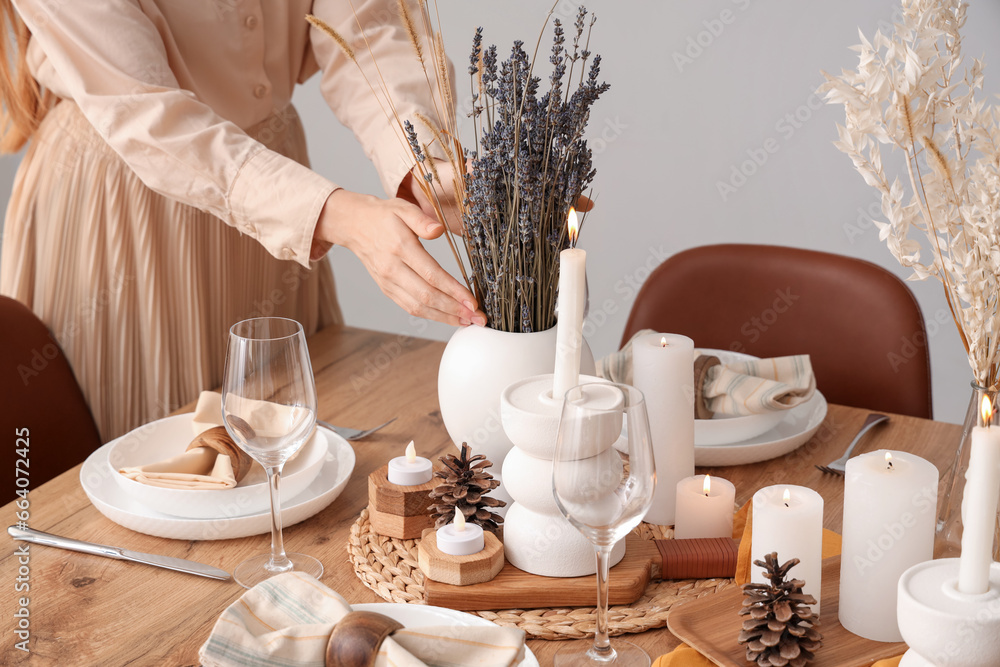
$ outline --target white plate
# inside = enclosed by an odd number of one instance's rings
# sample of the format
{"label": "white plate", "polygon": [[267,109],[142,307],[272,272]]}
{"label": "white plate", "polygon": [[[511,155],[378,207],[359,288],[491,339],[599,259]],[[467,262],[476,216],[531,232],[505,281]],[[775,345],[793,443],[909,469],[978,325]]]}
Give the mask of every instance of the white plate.
{"label": "white plate", "polygon": [[[83,464],[80,475],[81,485],[93,505],[106,517],[122,526],[141,533],[173,539],[198,540],[230,539],[267,533],[271,530],[269,512],[246,515],[245,508],[235,502],[222,506],[219,517],[208,519],[193,519],[173,517],[155,511],[147,507],[122,490],[112,475],[119,476],[108,464],[108,454],[113,441],[96,450]],[[355,454],[350,444],[340,436],[324,428],[329,448],[317,478],[298,497],[282,501],[282,520],[284,526],[289,526],[309,518],[325,508],[338,497],[348,482],[355,465]]]}
{"label": "white plate", "polygon": [[[754,438],[774,428],[782,419],[786,411],[777,411],[768,413],[738,416],[715,414],[711,420],[695,419],[695,446],[709,446],[735,443]],[[725,350],[699,349],[698,352],[718,358],[723,365],[736,362],[758,360],[756,356]]]}
{"label": "white plate", "polygon": [[[254,465],[245,478],[234,489],[206,490],[189,490],[171,489],[144,484],[117,473],[121,468],[139,466],[168,459],[178,454],[193,437],[192,419],[193,412],[157,420],[138,428],[112,442],[108,456],[108,463],[116,474],[115,478],[125,492],[155,511],[177,517],[205,519],[221,516],[220,507],[236,505],[241,508],[243,514],[256,514],[269,509],[269,496],[266,481],[266,475],[260,466]],[[306,489],[318,475],[323,465],[328,446],[324,433],[317,428],[314,435],[305,443],[296,456],[287,462],[281,478],[282,500],[290,500]]]}
{"label": "white plate", "polygon": [[[380,613],[393,619],[400,623],[405,627],[438,626],[444,625],[459,626],[491,626],[495,624],[485,619],[466,613],[446,608],[424,605],[400,603],[368,603],[351,605],[352,610]],[[539,667],[539,662],[529,648],[525,646],[525,658],[515,667]]]}
{"label": "white plate", "polygon": [[817,390],[809,400],[802,404],[784,412],[784,417],[773,429],[759,436],[740,442],[727,445],[695,446],[695,464],[701,466],[718,466],[741,465],[768,460],[791,452],[809,440],[819,428],[827,413],[827,403],[825,397]]}

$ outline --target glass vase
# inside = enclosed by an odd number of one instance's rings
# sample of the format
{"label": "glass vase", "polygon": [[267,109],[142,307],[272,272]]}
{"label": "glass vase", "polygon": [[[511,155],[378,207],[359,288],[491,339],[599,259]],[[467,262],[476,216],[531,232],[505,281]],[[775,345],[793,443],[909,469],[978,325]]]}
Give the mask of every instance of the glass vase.
{"label": "glass vase", "polygon": [[[987,388],[972,382],[972,393],[963,426],[962,434],[951,467],[942,474],[939,489],[939,507],[934,549],[935,558],[957,558],[961,552],[962,528],[962,503],[970,457],[972,429],[976,426],[984,426],[980,407],[984,396],[988,396],[996,412],[998,391],[996,387]],[[994,542],[993,561],[1000,561],[1000,513],[998,513]]]}

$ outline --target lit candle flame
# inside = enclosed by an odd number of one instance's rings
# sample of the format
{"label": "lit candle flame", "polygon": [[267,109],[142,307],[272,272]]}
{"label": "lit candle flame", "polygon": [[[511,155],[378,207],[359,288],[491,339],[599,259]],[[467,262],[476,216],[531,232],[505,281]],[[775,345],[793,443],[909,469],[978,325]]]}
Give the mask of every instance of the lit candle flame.
{"label": "lit candle flame", "polygon": [[407,462],[411,464],[416,462],[416,453],[414,441],[411,440],[407,446],[405,450],[405,455]]}
{"label": "lit candle flame", "polygon": [[790,489],[786,488],[784,491],[783,496],[783,502],[786,507],[789,507],[790,497]]}
{"label": "lit candle flame", "polygon": [[661,337],[661,339],[660,343],[661,347],[667,347],[668,344],[666,339],[665,337]]}
{"label": "lit candle flame", "polygon": [[988,396],[984,394],[981,406],[981,413],[983,420],[984,425],[989,425],[991,420],[993,411],[991,402]]}
{"label": "lit candle flame", "polygon": [[455,530],[459,532],[463,532],[466,528],[466,522],[462,513],[457,507],[455,513],[455,518],[453,523]]}
{"label": "lit candle flame", "polygon": [[893,468],[893,464],[891,452],[886,451],[885,456],[885,460],[887,469],[892,470]]}
{"label": "lit candle flame", "polygon": [[705,496],[709,496],[711,488],[710,476],[706,474],[704,479],[703,490]]}
{"label": "lit candle flame", "polygon": [[571,207],[569,211],[567,223],[570,241],[572,247],[576,246],[579,233],[579,222],[577,214],[574,207]]}

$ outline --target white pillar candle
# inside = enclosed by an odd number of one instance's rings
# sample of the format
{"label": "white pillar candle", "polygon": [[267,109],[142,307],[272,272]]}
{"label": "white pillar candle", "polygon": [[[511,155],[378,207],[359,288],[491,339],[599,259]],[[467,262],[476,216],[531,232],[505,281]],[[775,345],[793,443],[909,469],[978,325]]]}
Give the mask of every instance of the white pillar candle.
{"label": "white pillar candle", "polygon": [[977,426],[972,429],[970,457],[962,503],[962,515],[963,531],[959,568],[958,591],[967,594],[981,594],[989,592],[993,546],[1000,493],[1000,427],[989,426],[993,413],[988,396],[984,396],[981,408],[984,426]]}
{"label": "white pillar candle", "polygon": [[431,461],[423,457],[416,456],[414,442],[410,441],[406,448],[404,456],[391,459],[388,465],[388,481],[393,484],[404,486],[413,486],[428,483],[432,478],[433,470]]}
{"label": "white pillar candle", "polygon": [[580,361],[585,304],[586,266],[586,252],[575,247],[579,229],[576,211],[571,207],[568,222],[570,239],[573,246],[560,252],[558,292],[557,335],[557,343],[553,385],[553,397],[560,401],[568,390],[579,384]]}
{"label": "white pillar candle", "polygon": [[466,556],[475,554],[483,550],[485,546],[484,530],[477,524],[467,524],[460,510],[456,509],[454,522],[444,526],[436,531],[437,548],[444,553],[455,556]]}
{"label": "white pillar candle", "polygon": [[732,537],[735,493],[735,486],[727,480],[707,475],[698,475],[682,479],[676,486],[676,521],[674,531],[674,539]]}
{"label": "white pillar candle", "polygon": [[[751,561],[762,560],[767,553],[776,552],[779,565],[797,557],[800,562],[790,570],[790,578],[804,580],[803,592],[814,597],[817,601],[813,608],[816,615],[820,613],[821,593],[823,510],[823,498],[815,490],[795,485],[777,485],[763,488],[753,495]],[[751,583],[767,583],[761,567],[751,565]]]}
{"label": "white pillar candle", "polygon": [[648,415],[657,475],[657,482],[652,504],[644,520],[658,525],[671,525],[675,524],[676,486],[679,481],[694,474],[694,398],[693,377],[694,345],[691,339],[681,335],[656,333],[640,337],[633,341],[633,385],[644,393]]}
{"label": "white pillar candle", "polygon": [[845,475],[842,555],[840,579],[839,619],[845,629],[867,639],[885,642],[903,642],[897,622],[897,595],[899,578],[910,567],[933,558],[938,471],[934,465],[919,457],[905,452],[880,450],[854,457],[847,462]]}

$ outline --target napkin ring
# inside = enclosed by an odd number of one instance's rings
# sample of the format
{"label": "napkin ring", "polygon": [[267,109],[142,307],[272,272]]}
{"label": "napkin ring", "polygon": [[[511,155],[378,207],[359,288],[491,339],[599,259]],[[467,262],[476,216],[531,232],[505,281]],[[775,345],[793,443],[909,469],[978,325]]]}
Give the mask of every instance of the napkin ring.
{"label": "napkin ring", "polygon": [[326,667],[373,667],[381,645],[387,636],[404,626],[393,619],[379,613],[363,611],[352,611],[345,615],[336,625],[331,633],[327,644],[324,663]]}
{"label": "napkin ring", "polygon": [[695,396],[694,405],[696,419],[711,419],[714,412],[708,408],[704,398],[704,385],[707,378],[708,372],[712,367],[722,365],[718,357],[706,355],[699,355],[694,363],[694,392]]}
{"label": "napkin ring", "polygon": [[236,481],[241,481],[249,471],[253,463],[249,455],[240,448],[232,439],[224,426],[218,426],[202,432],[189,444],[186,451],[198,448],[206,448],[214,451],[221,455],[229,456]]}

